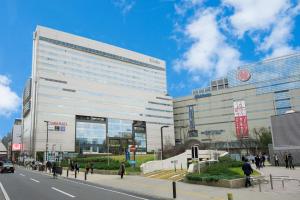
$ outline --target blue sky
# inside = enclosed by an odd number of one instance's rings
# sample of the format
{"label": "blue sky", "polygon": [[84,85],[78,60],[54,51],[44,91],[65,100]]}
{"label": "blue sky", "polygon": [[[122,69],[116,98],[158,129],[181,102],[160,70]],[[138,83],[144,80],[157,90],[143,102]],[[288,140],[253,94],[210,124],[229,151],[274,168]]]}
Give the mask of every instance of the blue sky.
{"label": "blue sky", "polygon": [[1,0],[0,7],[0,137],[4,136],[11,128],[14,118],[21,117],[21,96],[24,85],[31,72],[32,48],[32,35],[37,25],[41,25],[111,44],[166,60],[167,64],[168,93],[175,97],[189,95],[192,89],[205,86],[213,78],[225,76],[227,71],[235,68],[246,63],[258,61],[262,59],[288,54],[299,50],[300,42],[300,0],[181,0],[100,0],[45,0],[41,1]]}

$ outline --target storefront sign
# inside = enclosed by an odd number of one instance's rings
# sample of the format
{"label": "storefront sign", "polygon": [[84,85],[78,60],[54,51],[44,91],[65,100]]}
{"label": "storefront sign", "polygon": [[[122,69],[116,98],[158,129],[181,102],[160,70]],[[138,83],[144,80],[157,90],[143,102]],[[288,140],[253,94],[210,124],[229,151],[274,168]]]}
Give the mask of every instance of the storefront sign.
{"label": "storefront sign", "polygon": [[244,82],[248,81],[251,77],[251,75],[248,69],[241,69],[237,71],[237,79],[243,82]]}
{"label": "storefront sign", "polygon": [[49,122],[48,126],[48,130],[51,131],[61,132],[65,132],[67,124],[67,122]]}
{"label": "storefront sign", "polygon": [[21,144],[15,144],[17,143],[13,144],[12,145],[12,151],[20,151],[21,149]]}
{"label": "storefront sign", "polygon": [[210,130],[202,131],[201,134],[208,135],[219,135],[223,133],[224,132],[226,131],[222,129],[220,130]]}
{"label": "storefront sign", "polygon": [[194,95],[194,98],[198,99],[201,98],[210,97],[211,95],[211,93],[205,93],[203,94],[198,94]]}
{"label": "storefront sign", "polygon": [[246,109],[245,101],[237,101],[236,103],[235,101],[233,105],[234,109],[235,122],[236,134],[237,138],[246,138],[249,136],[248,123]]}

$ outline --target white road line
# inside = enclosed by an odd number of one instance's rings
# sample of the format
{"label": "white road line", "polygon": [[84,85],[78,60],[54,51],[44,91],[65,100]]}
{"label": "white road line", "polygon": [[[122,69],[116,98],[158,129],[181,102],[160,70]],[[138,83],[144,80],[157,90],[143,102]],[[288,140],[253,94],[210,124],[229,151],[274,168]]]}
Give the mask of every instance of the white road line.
{"label": "white road line", "polygon": [[151,200],[146,198],[145,198],[133,195],[128,194],[124,192],[120,192],[115,190],[107,189],[102,187],[94,186],[96,185],[91,185],[84,183],[79,182],[70,180],[68,179],[63,179],[63,180],[74,183],[78,184],[92,187],[106,191],[108,191],[114,193],[120,194],[126,196],[132,197],[136,199],[147,200]]}
{"label": "white road line", "polygon": [[175,175],[169,178],[170,179],[174,178],[181,175],[182,174],[178,174],[176,175]]}
{"label": "white road line", "polygon": [[[75,181],[70,180],[69,178],[64,178],[66,177],[61,178],[57,177],[60,179],[65,181],[74,183],[87,186],[92,187],[106,191],[107,191],[119,194],[126,196],[132,197],[136,199],[145,200],[151,200],[146,198],[141,197],[128,194],[124,192],[120,192],[115,190],[112,190],[100,187],[94,185],[90,185],[88,184]],[[51,175],[40,173],[35,171],[31,171],[26,169],[24,169],[33,173],[39,174],[44,176],[48,176],[52,177]]]}
{"label": "white road line", "polygon": [[58,189],[54,187],[51,187],[52,189],[57,191],[68,196],[72,198],[76,197],[72,195],[63,191]]}
{"label": "white road line", "polygon": [[25,175],[21,173],[19,175],[23,176],[24,178],[25,176]]}
{"label": "white road line", "polygon": [[3,194],[5,198],[5,200],[10,200],[10,199],[6,191],[1,182],[0,181],[0,186]]}
{"label": "white road line", "polygon": [[35,179],[30,178],[30,180],[31,180],[33,181],[38,183],[41,182]]}

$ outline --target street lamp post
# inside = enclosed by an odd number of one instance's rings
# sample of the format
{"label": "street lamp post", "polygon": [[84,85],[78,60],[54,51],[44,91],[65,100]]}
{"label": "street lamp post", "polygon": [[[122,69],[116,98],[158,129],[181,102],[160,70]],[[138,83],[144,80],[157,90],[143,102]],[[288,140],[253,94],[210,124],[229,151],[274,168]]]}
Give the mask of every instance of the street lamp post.
{"label": "street lamp post", "polygon": [[162,126],[161,129],[161,157],[163,161],[163,128],[167,128],[170,126]]}
{"label": "street lamp post", "polygon": [[48,127],[49,121],[44,121],[46,124],[47,129],[46,134],[47,132],[46,137],[46,155],[45,160],[48,161]]}

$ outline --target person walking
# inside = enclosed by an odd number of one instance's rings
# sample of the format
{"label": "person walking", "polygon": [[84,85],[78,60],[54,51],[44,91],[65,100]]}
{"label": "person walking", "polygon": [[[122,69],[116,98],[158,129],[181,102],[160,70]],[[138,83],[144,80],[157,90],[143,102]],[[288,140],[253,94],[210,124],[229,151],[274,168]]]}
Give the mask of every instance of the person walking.
{"label": "person walking", "polygon": [[57,169],[56,162],[53,162],[52,168],[53,176],[54,179],[57,178],[57,174],[56,167]]}
{"label": "person walking", "polygon": [[265,154],[262,154],[261,158],[262,166],[263,167],[265,167],[265,162],[266,158]]}
{"label": "person walking", "polygon": [[245,187],[251,186],[250,176],[253,172],[253,170],[249,162],[248,163],[248,159],[245,159],[244,163],[242,167],[242,169],[246,177],[245,183]]}
{"label": "person walking", "polygon": [[274,156],[275,166],[279,166],[279,159],[277,154],[274,154]]}
{"label": "person walking", "polygon": [[119,174],[121,177],[122,180],[125,172],[125,164],[126,163],[122,162],[119,169]]}
{"label": "person walking", "polygon": [[90,164],[91,174],[93,174],[94,164],[92,163]]}
{"label": "person walking", "polygon": [[288,155],[288,161],[289,169],[294,169],[293,158],[293,157],[290,152]]}
{"label": "person walking", "polygon": [[286,152],[284,157],[286,168],[288,168],[288,154]]}
{"label": "person walking", "polygon": [[260,160],[259,155],[256,155],[255,160],[256,169],[258,169],[259,171],[260,167]]}
{"label": "person walking", "polygon": [[79,173],[79,169],[80,169],[79,165],[76,161],[75,166],[75,173]]}
{"label": "person walking", "polygon": [[88,174],[90,169],[90,164],[88,162],[86,165],[86,174]]}

